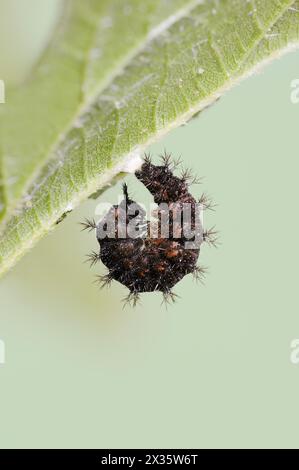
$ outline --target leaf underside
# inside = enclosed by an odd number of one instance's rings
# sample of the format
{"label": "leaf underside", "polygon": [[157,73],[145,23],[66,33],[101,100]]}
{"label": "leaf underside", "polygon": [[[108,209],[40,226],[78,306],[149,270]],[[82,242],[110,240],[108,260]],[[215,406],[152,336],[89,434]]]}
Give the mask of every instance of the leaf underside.
{"label": "leaf underside", "polygon": [[140,163],[140,156],[146,147],[172,129],[186,122],[196,113],[208,106],[243,77],[251,73],[261,64],[298,45],[299,41],[299,1],[281,0],[128,0],[69,0],[64,2],[63,10],[52,40],[27,82],[9,94],[6,105],[0,107],[0,275],[8,270],[34,243],[55,226],[55,222],[66,212],[97,191],[128,166],[134,170]]}

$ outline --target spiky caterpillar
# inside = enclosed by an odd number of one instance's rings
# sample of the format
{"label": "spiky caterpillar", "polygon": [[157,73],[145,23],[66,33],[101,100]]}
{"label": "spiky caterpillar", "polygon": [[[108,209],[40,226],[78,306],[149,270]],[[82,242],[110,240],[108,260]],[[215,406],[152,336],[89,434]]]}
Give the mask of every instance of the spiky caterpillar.
{"label": "spiky caterpillar", "polygon": [[[179,164],[176,162],[172,163],[170,155],[165,153],[162,157],[162,165],[158,166],[154,165],[149,156],[145,156],[144,162],[140,170],[136,171],[135,175],[145,186],[153,196],[155,203],[160,204],[166,204],[169,209],[169,237],[164,239],[161,235],[161,218],[163,214],[163,208],[157,213],[157,230],[155,237],[151,236],[149,223],[142,208],[128,196],[127,184],[123,185],[124,200],[118,205],[113,206],[101,222],[101,228],[107,226],[108,220],[114,218],[116,222],[114,233],[110,236],[100,236],[100,226],[93,221],[87,221],[83,224],[85,229],[95,229],[100,247],[100,253],[93,252],[88,258],[92,265],[101,260],[108,269],[108,274],[97,277],[101,285],[109,285],[114,279],[128,288],[130,292],[126,300],[135,306],[140,293],[148,292],[161,291],[165,301],[174,300],[175,295],[172,291],[173,286],[187,274],[192,273],[197,279],[201,279],[205,272],[205,268],[196,266],[200,251],[200,243],[195,249],[186,248],[186,242],[191,241],[185,237],[183,227],[178,234],[174,229],[174,219],[176,212],[182,210],[184,204],[188,204],[191,209],[191,229],[195,229],[195,210],[200,204],[201,210],[213,207],[210,201],[204,194],[198,202],[189,192],[189,185],[195,182],[190,173],[185,171],[180,177],[173,175],[173,168]],[[131,220],[135,219],[140,230],[136,238],[129,237],[127,232],[120,237],[118,231],[120,217],[125,214],[125,227],[127,228]],[[202,242],[206,241],[214,245],[216,232],[212,230],[206,231],[200,225],[199,229]],[[129,207],[135,207],[133,215],[128,214]]]}

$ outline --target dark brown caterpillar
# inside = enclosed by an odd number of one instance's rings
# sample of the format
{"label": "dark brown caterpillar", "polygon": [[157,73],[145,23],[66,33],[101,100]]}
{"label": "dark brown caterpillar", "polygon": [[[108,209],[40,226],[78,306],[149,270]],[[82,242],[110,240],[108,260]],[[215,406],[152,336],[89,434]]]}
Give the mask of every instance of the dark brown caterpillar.
{"label": "dark brown caterpillar", "polygon": [[[162,157],[162,165],[158,166],[154,165],[149,156],[145,156],[144,162],[140,170],[136,171],[135,175],[143,183],[153,196],[158,208],[155,229],[151,232],[151,226],[142,207],[129,197],[127,185],[123,185],[124,200],[118,205],[113,206],[99,223],[87,220],[83,223],[84,229],[95,229],[100,247],[100,253],[93,252],[88,258],[93,266],[100,259],[108,269],[108,274],[97,277],[101,285],[109,285],[114,279],[128,288],[130,292],[126,301],[135,305],[139,298],[139,293],[161,291],[165,301],[174,300],[175,296],[172,290],[173,286],[187,274],[192,273],[196,278],[201,279],[205,272],[205,268],[197,266],[201,243],[205,241],[211,244],[216,244],[216,234],[214,230],[204,231],[197,217],[203,210],[212,208],[212,202],[204,195],[197,201],[189,192],[189,185],[196,181],[187,170],[180,177],[174,176],[170,155],[165,153]],[[186,225],[183,212],[187,206],[189,210],[189,227],[192,236],[186,236]],[[162,222],[168,214],[168,237],[163,236],[163,227]],[[106,231],[111,221],[115,221],[108,235]],[[129,228],[133,221],[135,231],[131,234]],[[185,247],[187,243],[196,241],[195,246]],[[119,231],[122,227],[121,237]]]}

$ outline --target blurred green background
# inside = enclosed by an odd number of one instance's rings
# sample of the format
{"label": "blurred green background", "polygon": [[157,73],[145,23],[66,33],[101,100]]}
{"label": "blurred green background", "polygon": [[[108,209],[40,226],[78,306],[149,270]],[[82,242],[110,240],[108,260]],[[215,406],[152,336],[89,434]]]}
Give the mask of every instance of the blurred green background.
{"label": "blurred green background", "polygon": [[[218,249],[204,247],[201,261],[210,268],[204,287],[188,276],[174,289],[180,298],[175,305],[165,309],[158,294],[143,295],[141,307],[122,309],[122,299],[128,291],[114,283],[110,289],[99,291],[93,283],[94,274],[104,272],[99,265],[91,270],[83,262],[85,254],[98,247],[94,237],[80,231],[78,223],[86,216],[93,216],[98,201],[88,201],[75,211],[15,267],[1,282],[0,338],[6,342],[6,363],[0,367],[0,447],[99,447],[104,448],[133,447],[298,447],[299,395],[299,366],[290,362],[290,342],[299,335],[298,266],[299,262],[298,177],[298,128],[299,106],[290,102],[291,81],[299,76],[299,52],[295,52],[272,64],[260,74],[242,83],[198,118],[173,132],[150,149],[156,155],[165,148],[176,156],[182,155],[186,165],[205,178],[202,187],[194,187],[194,194],[207,190],[218,204],[216,212],[207,215],[207,225],[217,225],[222,242]],[[59,1],[51,0],[2,1],[0,5],[0,78],[12,83],[21,79],[46,42],[59,7]],[[121,184],[101,195],[100,201],[117,202]],[[140,186],[131,176],[128,180],[133,195],[139,194]]]}

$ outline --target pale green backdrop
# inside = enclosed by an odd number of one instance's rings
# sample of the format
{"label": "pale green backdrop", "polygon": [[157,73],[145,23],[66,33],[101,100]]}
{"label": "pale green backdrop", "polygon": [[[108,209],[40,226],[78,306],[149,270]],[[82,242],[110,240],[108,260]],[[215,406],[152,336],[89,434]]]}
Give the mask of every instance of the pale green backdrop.
{"label": "pale green backdrop", "polygon": [[[220,232],[221,246],[216,250],[208,247],[203,250],[201,261],[210,268],[204,287],[193,282],[191,277],[186,277],[175,289],[181,298],[169,309],[160,306],[161,298],[154,294],[143,295],[141,307],[121,309],[126,290],[115,284],[110,290],[99,291],[92,281],[100,267],[91,270],[83,262],[85,253],[98,247],[93,236],[81,232],[78,223],[84,216],[93,216],[96,202],[91,200],[74,212],[17,265],[0,283],[0,338],[6,342],[6,363],[0,366],[0,447],[159,447],[298,447],[299,397],[299,366],[290,362],[290,342],[299,336],[299,302],[298,298],[299,232],[298,201],[299,191],[298,134],[299,106],[290,102],[290,82],[299,76],[299,52],[295,52],[274,63],[259,75],[242,83],[197,119],[173,132],[151,149],[155,154],[165,149],[183,157],[184,162],[205,179],[202,188],[196,186],[193,191],[199,196],[201,189],[207,190],[218,203],[217,211],[208,215],[207,224],[216,224]],[[37,54],[36,41],[47,37],[46,24],[54,19],[57,2],[27,0],[27,8],[22,10],[24,30],[14,37],[14,9],[24,2],[2,0],[0,5],[12,27],[4,29],[2,12],[0,42],[24,59]],[[3,53],[0,62],[0,74],[11,79],[22,72],[17,59]],[[104,193],[100,201],[116,202],[120,189],[120,185]],[[132,177],[128,179],[132,190],[137,195],[139,187]]]}

